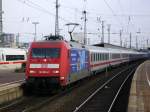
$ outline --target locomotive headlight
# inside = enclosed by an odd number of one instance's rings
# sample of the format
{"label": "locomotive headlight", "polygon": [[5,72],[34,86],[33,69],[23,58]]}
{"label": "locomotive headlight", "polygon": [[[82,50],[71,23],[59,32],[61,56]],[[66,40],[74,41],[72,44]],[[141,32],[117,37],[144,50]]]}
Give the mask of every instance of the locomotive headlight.
{"label": "locomotive headlight", "polygon": [[60,79],[62,82],[65,78],[66,77],[60,77]]}
{"label": "locomotive headlight", "polygon": [[59,70],[54,70],[51,72],[55,73],[59,73]]}
{"label": "locomotive headlight", "polygon": [[32,74],[37,72],[36,71],[30,70],[31,75]]}

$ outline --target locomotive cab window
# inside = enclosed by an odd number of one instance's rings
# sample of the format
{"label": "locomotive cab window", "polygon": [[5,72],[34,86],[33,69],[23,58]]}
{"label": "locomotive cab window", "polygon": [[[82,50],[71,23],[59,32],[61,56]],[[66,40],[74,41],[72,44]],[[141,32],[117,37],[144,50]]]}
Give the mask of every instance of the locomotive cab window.
{"label": "locomotive cab window", "polygon": [[33,48],[32,51],[32,55],[31,53],[32,57],[33,58],[59,58],[60,56],[60,49],[58,48]]}

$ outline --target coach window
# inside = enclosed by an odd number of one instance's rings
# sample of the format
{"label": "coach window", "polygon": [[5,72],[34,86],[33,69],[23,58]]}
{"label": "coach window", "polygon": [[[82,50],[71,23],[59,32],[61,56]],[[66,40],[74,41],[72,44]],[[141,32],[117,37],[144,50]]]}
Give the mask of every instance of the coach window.
{"label": "coach window", "polygon": [[93,53],[93,63],[95,60],[95,53]]}
{"label": "coach window", "polygon": [[94,62],[94,53],[92,53],[92,62]]}
{"label": "coach window", "polygon": [[93,54],[94,60],[93,60],[95,63],[95,53]]}
{"label": "coach window", "polygon": [[4,62],[4,54],[2,54],[2,59]]}
{"label": "coach window", "polygon": [[91,52],[90,59],[92,63],[92,54]]}
{"label": "coach window", "polygon": [[101,53],[100,55],[100,61],[101,59]]}
{"label": "coach window", "polygon": [[103,60],[105,60],[105,57],[103,53]]}
{"label": "coach window", "polygon": [[93,63],[93,53],[91,53],[91,60]]}
{"label": "coach window", "polygon": [[97,52],[96,54],[96,62],[97,60]]}
{"label": "coach window", "polygon": [[103,55],[103,60],[105,60],[105,52]]}
{"label": "coach window", "polygon": [[93,58],[93,63],[95,60],[95,54],[94,53],[92,54]]}
{"label": "coach window", "polygon": [[105,52],[104,54],[104,61],[105,59]]}
{"label": "coach window", "polygon": [[94,62],[94,53],[92,53],[92,62]]}
{"label": "coach window", "polygon": [[106,54],[106,60],[108,60],[108,54]]}
{"label": "coach window", "polygon": [[103,53],[103,60],[105,60],[105,57]]}
{"label": "coach window", "polygon": [[107,55],[107,61],[108,59],[108,53]]}
{"label": "coach window", "polygon": [[101,55],[101,62],[102,60],[102,53]]}
{"label": "coach window", "polygon": [[94,60],[94,54],[92,52],[92,63]]}

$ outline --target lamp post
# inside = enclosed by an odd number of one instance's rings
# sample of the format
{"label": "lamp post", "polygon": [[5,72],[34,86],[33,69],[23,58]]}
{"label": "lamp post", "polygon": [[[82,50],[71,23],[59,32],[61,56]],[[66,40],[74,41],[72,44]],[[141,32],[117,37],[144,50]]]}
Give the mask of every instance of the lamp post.
{"label": "lamp post", "polygon": [[35,27],[34,40],[35,41],[36,41],[37,35],[37,30],[36,32],[37,28],[37,24],[39,24],[39,22],[32,22],[32,23]]}
{"label": "lamp post", "polygon": [[137,33],[136,40],[136,49],[139,49],[138,42],[138,37],[141,32],[140,27],[139,30],[135,33]]}

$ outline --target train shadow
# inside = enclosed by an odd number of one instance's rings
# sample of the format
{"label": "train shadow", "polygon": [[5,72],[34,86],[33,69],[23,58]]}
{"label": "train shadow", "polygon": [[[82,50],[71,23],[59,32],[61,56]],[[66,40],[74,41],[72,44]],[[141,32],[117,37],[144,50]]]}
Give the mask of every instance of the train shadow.
{"label": "train shadow", "polygon": [[57,88],[54,89],[50,88],[37,88],[32,85],[27,85],[29,84],[25,83],[24,84],[23,83],[21,87],[23,91],[23,96],[28,96],[26,97],[33,96],[39,96],[37,97],[42,96],[42,97],[45,96],[51,96],[56,94],[60,92],[61,89],[57,87]]}

